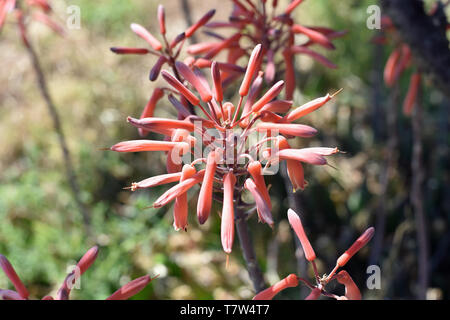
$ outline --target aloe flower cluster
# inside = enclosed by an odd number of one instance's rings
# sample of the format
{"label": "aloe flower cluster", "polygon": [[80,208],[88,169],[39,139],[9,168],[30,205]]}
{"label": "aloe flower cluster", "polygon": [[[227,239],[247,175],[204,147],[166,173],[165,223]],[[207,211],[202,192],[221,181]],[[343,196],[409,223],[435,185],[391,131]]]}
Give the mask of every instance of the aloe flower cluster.
{"label": "aloe flower cluster", "polygon": [[29,42],[26,31],[28,20],[39,22],[49,27],[56,33],[60,35],[64,35],[64,30],[51,16],[52,12],[52,8],[47,0],[29,0],[25,1],[17,0],[2,0],[0,3],[0,32],[6,22],[8,15],[12,15],[16,22],[24,45],[28,46]]}
{"label": "aloe flower cluster", "polygon": [[[382,16],[382,29],[384,33],[383,35],[375,38],[376,42],[384,44],[391,43],[395,44],[395,48],[390,54],[384,68],[384,82],[389,87],[393,87],[396,82],[400,79],[401,75],[409,69],[413,71],[412,72],[407,93],[404,99],[402,108],[405,115],[410,115],[412,111],[417,98],[422,79],[422,73],[415,65],[412,59],[411,50],[409,46],[404,42],[400,38],[396,29],[391,19],[387,16]],[[430,16],[434,15],[438,7],[439,3],[436,1],[429,11]],[[450,5],[450,0],[442,4],[444,7]],[[450,24],[447,24],[447,30],[450,30]]]}
{"label": "aloe flower cluster", "polygon": [[[73,271],[67,275],[63,283],[57,293],[55,297],[48,295],[43,297],[42,300],[69,300],[69,296],[72,290],[80,279],[81,275],[85,273],[89,267],[93,264],[97,257],[99,251],[97,246],[94,246],[86,252],[77,264]],[[0,266],[13,285],[15,290],[0,289],[0,300],[25,300],[29,299],[29,293],[25,286],[19,277],[11,264],[5,256],[0,255]],[[126,300],[140,292],[143,289],[153,280],[150,276],[147,275],[136,279],[128,283],[106,298],[106,300]]]}
{"label": "aloe flower cluster", "polygon": [[[284,81],[276,82],[261,98],[256,97],[262,83],[263,73],[257,71],[263,46],[257,45],[252,52],[249,63],[239,90],[239,101],[235,104],[224,100],[221,71],[217,62],[213,61],[210,69],[211,87],[205,76],[194,68],[177,61],[175,67],[180,79],[166,70],[161,71],[162,76],[173,89],[174,93],[188,101],[193,108],[193,112],[173,96],[180,120],[152,117],[137,119],[128,116],[128,122],[143,131],[159,133],[166,137],[162,140],[135,140],[121,142],[111,147],[112,151],[123,152],[162,151],[168,152],[167,163],[168,173],[131,184],[131,189],[136,190],[173,182],[178,182],[154,202],[153,207],[162,207],[174,201],[174,226],[176,230],[186,230],[188,218],[188,204],[186,196],[187,191],[196,185],[201,184],[197,206],[197,216],[200,224],[205,223],[210,215],[213,197],[223,203],[221,218],[221,237],[223,249],[226,253],[231,253],[234,238],[235,207],[248,205],[240,198],[243,191],[248,190],[253,196],[259,221],[272,225],[271,202],[267,187],[264,181],[263,170],[281,161],[287,161],[288,174],[295,189],[303,189],[305,185],[302,163],[317,165],[327,165],[325,157],[337,153],[338,148],[313,148],[295,149],[290,147],[288,138],[299,137],[313,137],[317,131],[309,126],[293,123],[298,119],[321,107],[332,98],[331,94],[292,109],[292,101],[275,100],[284,87]],[[256,134],[258,140],[249,144],[250,137]],[[195,167],[206,164],[201,170]],[[202,113],[203,118],[195,113]]]}
{"label": "aloe flower cluster", "polygon": [[[195,55],[204,55],[202,59],[211,59],[220,51],[227,49],[227,63],[236,64],[240,58],[249,56],[251,48],[258,44],[262,44],[262,49],[259,64],[265,64],[264,80],[269,85],[281,78],[285,80],[285,98],[289,100],[293,98],[296,81],[294,63],[294,57],[299,54],[307,55],[328,68],[336,69],[336,66],[324,56],[314,50],[315,45],[330,51],[336,49],[331,40],[341,37],[346,34],[346,31],[336,31],[327,27],[305,26],[294,22],[292,15],[295,10],[304,0],[293,0],[287,7],[280,9],[279,1],[275,0],[269,1],[265,0],[255,1],[233,0],[233,10],[227,22],[212,22],[205,25],[212,30],[230,29],[234,31],[230,37],[225,38],[212,31],[208,32],[221,41],[204,42],[192,45],[188,48],[188,52]],[[235,79],[237,74],[227,74],[228,81]],[[296,35],[302,35],[304,40],[296,39]]]}
{"label": "aloe flower cluster", "polygon": [[[352,257],[370,241],[375,231],[373,227],[368,228],[337,260],[334,268],[329,274],[322,277],[319,276],[315,261],[316,255],[306,234],[299,216],[294,210],[288,209],[288,219],[291,226],[300,241],[306,260],[312,264],[315,276],[316,284],[314,285],[307,280],[294,274],[289,275],[277,283],[256,295],[253,300],[271,300],[280,292],[290,287],[297,287],[301,281],[311,289],[311,293],[304,300],[317,300],[321,295],[333,298],[337,300],[361,300],[361,292],[347,271],[343,270],[337,273],[338,269],[344,267]],[[333,280],[345,286],[345,292],[344,296],[340,296],[327,292],[325,286]]]}

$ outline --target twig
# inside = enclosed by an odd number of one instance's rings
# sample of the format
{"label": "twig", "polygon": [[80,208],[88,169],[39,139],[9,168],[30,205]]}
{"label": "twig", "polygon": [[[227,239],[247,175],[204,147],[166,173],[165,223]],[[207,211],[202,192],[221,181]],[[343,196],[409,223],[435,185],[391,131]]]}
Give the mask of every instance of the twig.
{"label": "twig", "polygon": [[416,101],[412,115],[413,149],[411,164],[412,176],[411,201],[415,216],[415,222],[417,235],[418,249],[418,299],[425,299],[429,281],[429,263],[428,242],[426,220],[424,208],[424,202],[422,186],[425,176],[422,164],[422,131],[423,121],[422,116],[421,93],[419,89],[418,99]]}
{"label": "twig", "polygon": [[399,100],[399,85],[395,84],[391,92],[390,98],[390,102],[387,106],[385,114],[386,114],[387,130],[387,143],[385,151],[385,161],[380,178],[380,183],[381,187],[379,201],[376,211],[376,232],[373,240],[371,254],[369,260],[369,265],[378,264],[382,249],[385,230],[385,223],[387,212],[387,194],[390,178],[395,167],[397,156],[396,152],[398,143],[397,132],[397,108]]}
{"label": "twig", "polygon": [[264,278],[260,268],[257,261],[248,226],[245,215],[237,205],[235,208],[235,214],[236,218],[235,220],[237,233],[238,235],[241,248],[246,263],[250,278],[253,284],[254,289],[256,293],[260,292],[266,288]]}
{"label": "twig", "polygon": [[82,216],[83,222],[88,233],[90,232],[90,214],[87,208],[82,201],[80,195],[80,188],[73,167],[70,154],[61,123],[60,117],[49,92],[47,82],[38,57],[31,43],[28,42],[24,47],[25,47],[29,55],[37,78],[39,91],[43,98],[47,107],[53,122],[54,129],[57,134],[60,147],[62,152],[66,173],[67,179],[77,205]]}

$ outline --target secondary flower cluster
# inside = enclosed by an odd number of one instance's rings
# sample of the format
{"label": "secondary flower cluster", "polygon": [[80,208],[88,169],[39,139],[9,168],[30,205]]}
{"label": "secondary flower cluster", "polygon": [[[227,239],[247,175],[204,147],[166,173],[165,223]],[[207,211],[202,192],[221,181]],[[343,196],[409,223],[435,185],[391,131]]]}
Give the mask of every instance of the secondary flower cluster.
{"label": "secondary flower cluster", "polygon": [[[72,272],[68,274],[57,293],[55,298],[48,295],[43,297],[42,300],[68,300],[71,291],[75,286],[81,277],[94,262],[98,254],[98,247],[94,246],[85,253]],[[15,288],[15,291],[0,288],[0,300],[27,300],[29,297],[29,293],[13,267],[6,257],[0,254],[0,266]],[[105,300],[125,300],[135,295],[145,288],[152,279],[150,276],[146,275],[130,282],[123,286]]]}
{"label": "secondary flower cluster", "polygon": [[[291,209],[288,210],[288,219],[291,226],[299,239],[303,249],[305,257],[312,265],[314,270],[316,281],[315,285],[311,284],[308,280],[299,277],[294,274],[291,274],[274,285],[256,295],[253,300],[270,300],[281,291],[290,287],[297,287],[300,280],[311,289],[311,293],[307,296],[305,300],[316,300],[322,295],[339,300],[361,300],[361,294],[359,289],[347,271],[343,270],[336,274],[338,269],[344,267],[353,256],[371,240],[375,231],[373,227],[368,228],[337,260],[336,265],[330,273],[321,277],[319,276],[315,262],[316,255],[305,232],[299,215]],[[332,280],[336,280],[345,286],[345,296],[340,296],[330,293],[325,290],[325,286]]]}
{"label": "secondary flower cluster", "polygon": [[[327,165],[325,157],[337,153],[338,148],[315,148],[293,149],[288,142],[288,138],[297,137],[311,137],[317,132],[314,128],[292,122],[321,107],[334,96],[328,95],[292,109],[292,101],[276,100],[284,86],[284,81],[277,82],[258,100],[258,94],[261,87],[263,74],[258,69],[262,47],[258,44],[252,52],[249,63],[239,90],[239,100],[236,107],[233,103],[224,101],[221,72],[217,62],[212,62],[210,70],[212,81],[212,90],[204,74],[196,71],[195,66],[190,67],[181,62],[176,62],[175,67],[180,79],[165,70],[161,71],[162,76],[173,89],[174,93],[187,100],[192,108],[188,108],[176,98],[172,96],[172,104],[177,105],[179,120],[151,117],[136,119],[128,116],[128,122],[143,131],[159,133],[165,136],[164,141],[156,140],[136,140],[120,142],[110,148],[115,152],[168,151],[167,164],[168,174],[152,177],[131,185],[132,190],[151,187],[172,182],[178,183],[168,190],[154,202],[153,207],[162,207],[174,200],[174,226],[176,230],[186,229],[188,212],[187,191],[196,185],[201,184],[197,207],[198,222],[203,225],[211,213],[213,197],[223,203],[221,229],[221,237],[223,249],[227,253],[231,253],[234,237],[235,206],[246,205],[241,198],[242,191],[248,190],[253,196],[260,221],[272,225],[271,204],[270,198],[263,176],[263,164],[268,167],[285,159],[290,179],[295,189],[303,189],[305,185],[302,163],[317,165]],[[258,140],[249,146],[248,142],[250,135],[259,134]],[[206,164],[204,169],[198,170],[195,166],[202,163]],[[194,147],[199,145],[202,152],[198,153]],[[255,158],[255,154],[262,154],[262,159]],[[196,112],[202,112],[204,117],[197,116]],[[201,98],[192,92],[195,90]],[[271,148],[264,148],[268,143]]]}
{"label": "secondary flower cluster", "polygon": [[24,45],[28,46],[29,42],[26,32],[27,25],[26,21],[29,16],[33,20],[44,24],[60,35],[64,35],[64,29],[56,22],[51,18],[52,8],[47,0],[29,0],[25,1],[13,0],[2,0],[0,3],[0,30],[1,30],[6,21],[8,14],[13,14],[18,26],[22,41],[23,41]]}
{"label": "secondary flower cluster", "polygon": [[[229,37],[225,38],[212,31],[207,32],[221,41],[205,42],[192,45],[188,48],[188,52],[194,55],[203,55],[203,59],[210,60],[221,51],[227,50],[227,63],[236,64],[241,57],[248,57],[250,53],[249,49],[258,44],[262,44],[262,52],[259,63],[260,65],[265,64],[265,81],[269,86],[278,79],[285,79],[285,87],[286,99],[291,100],[296,86],[296,80],[294,68],[294,56],[298,54],[305,54],[329,68],[337,68],[334,64],[322,55],[311,48],[316,45],[329,50],[336,49],[331,40],[345,35],[346,31],[337,31],[324,27],[311,27],[295,23],[291,14],[304,0],[294,0],[278,14],[279,5],[277,0],[269,2],[265,0],[253,1],[232,0],[233,4],[233,10],[227,22],[211,22],[205,25],[212,30],[221,29],[232,29],[234,33]],[[234,80],[238,75],[229,73],[226,77],[228,82]],[[306,40],[301,42],[295,37],[299,34],[304,36]]]}

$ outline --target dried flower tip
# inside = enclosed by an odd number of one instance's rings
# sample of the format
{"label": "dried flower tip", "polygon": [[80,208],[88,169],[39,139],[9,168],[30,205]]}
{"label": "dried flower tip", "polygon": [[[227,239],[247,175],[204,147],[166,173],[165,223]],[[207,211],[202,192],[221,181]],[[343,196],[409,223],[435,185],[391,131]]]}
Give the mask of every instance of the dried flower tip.
{"label": "dried flower tip", "polygon": [[161,73],[163,77],[168,83],[182,94],[189,102],[195,106],[199,105],[200,101],[192,92],[188,89],[177,79],[171,74],[164,70]]}
{"label": "dried flower tip", "polygon": [[354,254],[355,254],[370,241],[373,236],[375,229],[372,227],[370,227],[355,241],[349,249],[347,249],[338,259],[336,264],[340,267],[346,266],[345,265]]}
{"label": "dried flower tip", "polygon": [[151,45],[153,49],[158,51],[161,50],[162,46],[160,42],[146,29],[142,26],[138,24],[134,23],[133,22],[130,26],[132,30],[132,31],[145,40]]}
{"label": "dried flower tip", "polygon": [[252,80],[253,77],[258,70],[256,70],[258,65],[258,61],[260,56],[261,50],[261,44],[257,44],[254,48],[250,57],[245,75],[239,90],[239,95],[241,96],[245,96],[248,94]]}
{"label": "dried flower tip", "polygon": [[285,278],[281,280],[272,286],[262,291],[255,296],[252,300],[271,300],[281,291],[287,288],[292,287],[297,287],[299,282],[298,277],[294,274],[290,274]]}
{"label": "dried flower tip", "polygon": [[288,219],[291,226],[294,230],[301,243],[305,256],[308,261],[312,261],[316,259],[316,255],[304,230],[300,217],[296,214],[294,210],[290,209],[288,211]]}

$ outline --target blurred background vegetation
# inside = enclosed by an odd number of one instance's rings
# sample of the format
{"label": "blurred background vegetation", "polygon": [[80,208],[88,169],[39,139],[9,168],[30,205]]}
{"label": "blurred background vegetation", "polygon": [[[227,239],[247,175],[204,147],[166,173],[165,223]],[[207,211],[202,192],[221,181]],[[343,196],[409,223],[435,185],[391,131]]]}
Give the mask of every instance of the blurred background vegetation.
{"label": "blurred background vegetation", "polygon": [[[0,138],[0,252],[9,258],[35,299],[57,291],[69,267],[91,246],[98,244],[101,250],[96,262],[81,279],[81,290],[74,290],[73,299],[103,299],[129,280],[147,274],[161,276],[134,298],[139,299],[235,299],[250,298],[254,295],[237,242],[227,270],[220,240],[220,220],[216,214],[201,228],[195,220],[196,191],[191,196],[189,232],[175,232],[172,226],[172,208],[145,209],[165,190],[164,186],[134,193],[123,189],[133,182],[165,172],[164,153],[119,154],[100,150],[120,141],[138,139],[137,131],[125,122],[126,116],[139,116],[155,84],[148,81],[148,73],[155,60],[152,56],[116,56],[108,50],[112,46],[142,46],[143,42],[129,30],[130,22],[139,23],[156,32],[156,9],[159,2],[140,0],[127,1],[53,0],[52,4],[60,21],[65,24],[67,6],[74,4],[81,7],[81,30],[68,30],[65,38],[56,36],[44,26],[34,23],[30,31],[49,82],[50,89],[60,113],[82,191],[81,195],[91,212],[89,235],[73,198],[64,172],[62,157],[48,113],[37,89],[35,77],[14,26],[7,24],[0,36]],[[412,137],[410,119],[401,113],[401,99],[392,104],[392,93],[382,83],[383,66],[392,48],[376,45],[371,41],[378,31],[366,28],[367,7],[377,1],[361,0],[334,1],[318,0],[304,2],[295,12],[296,21],[303,24],[325,26],[350,32],[343,38],[335,41],[337,49],[325,55],[340,67],[336,70],[326,69],[306,57],[297,60],[299,87],[294,105],[345,88],[330,104],[305,118],[305,122],[319,129],[320,134],[310,140],[301,140],[299,145],[337,146],[345,152],[329,160],[333,167],[306,167],[305,172],[309,184],[305,191],[297,194],[302,205],[305,227],[319,258],[319,273],[328,273],[334,265],[336,258],[370,225],[375,225],[382,204],[386,217],[380,252],[374,257],[370,245],[353,258],[346,268],[360,287],[365,298],[388,299],[410,299],[417,295],[417,241],[410,201]],[[428,299],[448,299],[450,286],[449,230],[450,214],[448,145],[449,141],[448,100],[428,82],[424,92],[423,132],[425,181],[423,188],[430,246],[430,279]],[[273,230],[251,218],[251,230],[259,261],[270,284],[303,268],[296,258],[294,238],[286,219],[286,212],[289,205],[282,177],[276,176],[266,179],[271,185],[275,226]],[[169,38],[183,31],[187,25],[180,0],[164,1]],[[194,21],[211,8],[218,8],[214,20],[226,20],[231,8],[231,1],[211,1],[189,0]],[[398,138],[395,161],[389,174],[388,184],[383,188],[382,176],[386,173],[386,150],[391,133]],[[372,261],[381,266],[381,290],[368,290],[366,268]],[[307,295],[305,289],[290,288],[276,298],[299,299]],[[387,116],[393,113],[397,115],[394,133],[387,130]],[[156,114],[164,117],[169,102],[163,99]],[[407,91],[408,79],[406,75],[400,82],[401,97]],[[0,288],[11,287],[4,274],[0,272]],[[335,293],[342,293],[342,288],[336,286]]]}

